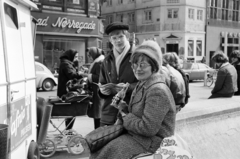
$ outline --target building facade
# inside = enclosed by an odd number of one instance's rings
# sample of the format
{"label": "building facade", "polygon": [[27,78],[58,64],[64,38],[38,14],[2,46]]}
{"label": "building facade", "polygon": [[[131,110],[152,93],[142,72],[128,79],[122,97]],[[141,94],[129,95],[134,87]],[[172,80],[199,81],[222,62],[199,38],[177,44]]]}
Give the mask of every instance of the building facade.
{"label": "building facade", "polygon": [[[161,47],[163,53],[170,52],[175,52],[183,59],[190,61],[200,61],[205,55],[205,41],[206,9],[206,0],[138,0],[108,0],[103,4],[102,11],[102,15],[105,19],[104,26],[114,21],[120,21],[129,24],[130,28],[130,33],[134,32],[135,34],[136,44],[140,44],[147,39],[155,39]],[[104,35],[103,47],[107,50],[109,49],[108,41],[108,37]]]}
{"label": "building facade", "polygon": [[[211,58],[215,51],[220,50],[221,50],[226,54],[227,54],[229,57],[232,52],[232,51],[240,49],[240,39],[239,41],[240,35],[240,23],[239,0],[207,0],[207,20],[206,31],[207,33],[206,38],[207,44],[206,42],[207,63],[211,66],[213,67],[214,65],[213,61],[211,61]],[[231,58],[230,61],[231,63]]]}
{"label": "building facade", "polygon": [[85,51],[87,47],[95,46],[101,48],[102,48],[103,27],[102,20],[98,18],[100,13],[99,6],[99,0],[31,0],[38,5],[39,11],[32,12],[33,17],[37,20],[37,26],[35,48],[35,59],[45,65],[53,72],[58,69],[60,62],[59,58],[63,52],[69,49],[76,49],[79,53],[79,64],[80,66],[88,62],[87,56]]}

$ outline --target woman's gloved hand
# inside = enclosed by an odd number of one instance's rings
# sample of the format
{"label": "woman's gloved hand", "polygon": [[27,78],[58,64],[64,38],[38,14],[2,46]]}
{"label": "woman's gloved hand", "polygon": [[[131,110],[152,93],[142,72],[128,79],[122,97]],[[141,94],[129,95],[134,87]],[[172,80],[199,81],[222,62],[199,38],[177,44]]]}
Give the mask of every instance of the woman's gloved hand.
{"label": "woman's gloved hand", "polygon": [[122,99],[118,105],[119,112],[120,112],[123,117],[130,112],[128,110],[128,104],[124,101]]}

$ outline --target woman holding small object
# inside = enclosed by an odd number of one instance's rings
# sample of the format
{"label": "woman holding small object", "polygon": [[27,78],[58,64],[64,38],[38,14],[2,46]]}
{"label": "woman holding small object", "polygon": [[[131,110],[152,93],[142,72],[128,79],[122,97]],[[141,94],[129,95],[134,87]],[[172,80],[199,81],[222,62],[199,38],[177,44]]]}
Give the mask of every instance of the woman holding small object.
{"label": "woman holding small object", "polygon": [[[132,94],[129,106],[121,100],[118,106],[119,110],[122,115],[122,124],[127,131],[128,132],[111,141],[97,152],[91,154],[90,159],[128,159],[146,152],[154,153],[159,148],[162,141],[165,137],[171,136],[174,134],[176,113],[175,103],[171,92],[166,84],[163,75],[158,72],[162,69],[162,54],[159,45],[153,41],[146,41],[136,48],[131,57],[130,61],[135,77],[139,80]],[[127,106],[128,111],[124,111]]]}
{"label": "woman holding small object", "polygon": [[93,93],[92,100],[92,104],[89,108],[88,111],[88,115],[90,118],[94,118],[94,125],[95,129],[99,127],[100,125],[100,101],[98,93],[99,89],[99,88],[97,85],[99,81],[99,76],[101,64],[104,59],[103,50],[100,49],[96,47],[91,47],[86,50],[87,52],[88,57],[90,61],[93,61],[91,65],[87,74],[86,73],[82,73],[83,76],[88,78],[90,92],[91,90]]}
{"label": "woman holding small object", "polygon": [[[83,77],[77,71],[74,66],[74,61],[78,61],[78,52],[75,50],[71,49],[66,51],[65,51],[60,58],[60,64],[58,80],[57,95],[60,99],[63,95],[66,95],[67,93],[66,85],[69,80],[77,79],[81,79]],[[65,122],[66,128],[67,130],[72,128],[74,124],[75,120],[74,118],[67,118]]]}

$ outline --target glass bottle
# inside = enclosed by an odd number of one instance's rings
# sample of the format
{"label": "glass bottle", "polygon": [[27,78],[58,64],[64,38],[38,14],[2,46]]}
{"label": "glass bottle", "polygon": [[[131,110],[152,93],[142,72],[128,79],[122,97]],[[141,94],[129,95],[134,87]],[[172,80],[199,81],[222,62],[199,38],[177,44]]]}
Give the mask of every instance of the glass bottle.
{"label": "glass bottle", "polygon": [[115,106],[113,107],[118,108],[118,105],[120,101],[124,99],[127,91],[130,84],[128,83],[126,83],[125,87],[114,96],[112,100],[111,106]]}

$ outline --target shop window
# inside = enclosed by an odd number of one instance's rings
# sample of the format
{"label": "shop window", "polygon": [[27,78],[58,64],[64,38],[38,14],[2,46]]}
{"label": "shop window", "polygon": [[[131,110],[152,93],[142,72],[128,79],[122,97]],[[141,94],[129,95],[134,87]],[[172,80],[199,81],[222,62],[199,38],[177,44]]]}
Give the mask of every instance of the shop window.
{"label": "shop window", "polygon": [[4,2],[4,6],[5,18],[7,26],[13,29],[18,29],[18,20],[17,13],[16,9],[9,5],[5,3]]}
{"label": "shop window", "polygon": [[193,56],[193,53],[194,49],[193,51],[194,45],[194,41],[192,40],[188,40],[188,56]]}
{"label": "shop window", "polygon": [[201,40],[197,40],[196,54],[198,56],[202,56],[202,41]]}
{"label": "shop window", "polygon": [[85,44],[83,41],[75,40],[68,40],[62,39],[64,40],[56,39],[47,39],[43,41],[43,64],[47,67],[53,72],[57,69],[59,68],[60,62],[60,56],[66,51],[70,49],[74,49],[78,51],[80,53],[79,58],[79,64],[82,65],[85,61],[84,62],[85,56]]}

